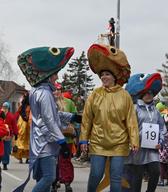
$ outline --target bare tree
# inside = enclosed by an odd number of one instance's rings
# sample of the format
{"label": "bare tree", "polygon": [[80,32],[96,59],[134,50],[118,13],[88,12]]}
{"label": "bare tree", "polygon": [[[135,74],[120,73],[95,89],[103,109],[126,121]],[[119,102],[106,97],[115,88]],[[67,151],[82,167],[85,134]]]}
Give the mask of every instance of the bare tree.
{"label": "bare tree", "polygon": [[166,98],[168,98],[168,55],[166,52],[165,57],[165,61],[166,62],[162,63],[162,69],[157,69],[157,71],[161,74],[163,82],[163,87],[160,93],[160,96]]}
{"label": "bare tree", "polygon": [[14,72],[10,64],[9,59],[9,51],[5,46],[5,45],[1,39],[0,40],[0,79],[3,80],[11,80],[11,79],[14,74]]}

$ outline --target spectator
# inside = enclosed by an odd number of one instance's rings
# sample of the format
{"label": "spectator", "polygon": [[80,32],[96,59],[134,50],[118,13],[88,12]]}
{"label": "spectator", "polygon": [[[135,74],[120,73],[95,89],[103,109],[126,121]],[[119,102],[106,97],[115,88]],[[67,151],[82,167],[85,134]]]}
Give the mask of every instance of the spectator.
{"label": "spectator", "polygon": [[22,102],[21,103],[19,114],[19,117],[17,122],[18,130],[18,137],[15,143],[15,146],[16,150],[13,150],[13,151],[12,155],[19,160],[20,163],[24,162],[22,160],[24,158],[26,158],[26,160],[25,162],[28,163],[29,157],[29,153],[30,135],[30,117],[29,119],[30,113],[29,96],[29,95],[30,94],[26,93],[23,98]]}
{"label": "spectator", "polygon": [[[59,186],[59,183],[63,183],[65,186],[65,192],[71,192],[73,191],[71,185],[72,182],[74,178],[74,169],[73,165],[71,161],[72,155],[72,151],[74,144],[75,129],[73,124],[71,123],[67,126],[70,127],[64,130],[63,128],[62,132],[64,135],[67,143],[70,150],[70,155],[68,158],[64,158],[64,157],[61,153],[58,158],[57,171],[57,176],[56,180],[53,184],[53,192],[56,191]],[[56,90],[54,93],[55,98],[56,96],[56,102],[58,106],[58,110],[61,111],[73,113],[77,113],[77,111],[74,103],[71,99],[67,98],[65,98],[62,91],[62,87],[60,83],[57,83],[55,84]]]}
{"label": "spectator", "polygon": [[[6,136],[8,137],[10,133],[10,131],[7,124],[6,125],[4,121],[5,117],[5,113],[2,111],[0,111],[0,164],[2,159],[2,158],[4,154],[4,147],[3,138],[4,140]],[[0,166],[0,192],[2,187],[1,185],[2,181],[2,177],[1,168]]]}
{"label": "spectator", "polygon": [[[158,182],[158,186],[163,186],[168,185],[168,107],[165,105],[161,103],[163,102],[159,102],[156,106],[156,107],[159,111],[163,118],[166,126],[167,131],[165,135],[165,141],[162,149],[160,151],[159,149],[160,159],[160,181]],[[167,180],[165,184],[164,179],[166,179]]]}
{"label": "spectator", "polygon": [[12,142],[13,137],[14,137],[16,141],[17,137],[18,131],[16,120],[14,116],[10,111],[10,103],[8,102],[4,102],[2,106],[2,111],[4,111],[6,117],[5,118],[5,124],[7,124],[9,128],[10,132],[10,135],[4,139],[4,156],[2,158],[3,170],[7,170],[8,168],[7,166],[10,162],[10,158]]}

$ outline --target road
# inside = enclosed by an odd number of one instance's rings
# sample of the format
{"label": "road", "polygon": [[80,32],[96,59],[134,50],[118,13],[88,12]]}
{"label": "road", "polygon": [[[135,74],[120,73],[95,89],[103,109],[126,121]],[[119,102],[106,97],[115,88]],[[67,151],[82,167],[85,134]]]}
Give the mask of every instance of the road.
{"label": "road", "polygon": [[[10,168],[6,171],[2,171],[2,180],[3,178],[2,187],[2,192],[10,192],[17,186],[24,181],[24,180],[27,176],[28,172],[28,165],[24,163],[23,164],[19,164],[17,160],[11,157],[11,162],[8,168]],[[72,185],[73,189],[74,192],[86,192],[86,189],[89,172],[89,166],[85,165],[87,166],[78,165],[74,164],[75,168],[75,176],[74,181]],[[25,192],[31,192],[32,188],[35,183],[33,180],[30,180],[30,181],[25,189]],[[157,192],[166,192],[168,191],[168,187],[158,187],[156,191]],[[146,186],[146,182],[143,182],[143,187],[142,192],[145,192]],[[62,185],[58,192],[64,192],[64,186]],[[103,191],[106,192],[110,191],[107,189]]]}

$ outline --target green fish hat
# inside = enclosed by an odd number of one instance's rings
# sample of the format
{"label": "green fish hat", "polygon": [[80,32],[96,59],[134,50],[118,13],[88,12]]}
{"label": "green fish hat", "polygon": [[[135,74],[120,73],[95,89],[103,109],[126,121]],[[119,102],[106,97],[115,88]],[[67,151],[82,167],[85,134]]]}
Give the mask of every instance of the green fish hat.
{"label": "green fish hat", "polygon": [[74,52],[74,48],[72,47],[59,48],[53,47],[36,47],[38,48],[33,48],[28,50],[24,52],[18,56],[18,60],[17,62],[21,70],[32,87],[36,85],[50,76],[55,73],[56,73],[62,69],[67,63],[73,54]]}

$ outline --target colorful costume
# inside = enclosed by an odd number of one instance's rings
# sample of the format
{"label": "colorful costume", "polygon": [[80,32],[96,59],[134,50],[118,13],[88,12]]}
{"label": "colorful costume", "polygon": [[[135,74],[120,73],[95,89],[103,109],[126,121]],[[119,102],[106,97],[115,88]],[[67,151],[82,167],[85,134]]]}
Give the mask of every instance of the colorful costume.
{"label": "colorful costume", "polygon": [[[55,74],[64,67],[74,52],[74,49],[72,48],[39,47],[39,48],[30,49],[21,54],[18,58],[18,64],[24,74],[31,85],[34,86],[31,90],[29,94],[29,98],[32,116],[32,122],[30,134],[30,164],[29,175],[26,181],[14,191],[23,191],[25,186],[29,179],[32,168],[33,168],[33,176],[37,183],[35,187],[40,187],[40,192],[45,191],[47,192],[55,178],[54,170],[56,170],[54,162],[59,153],[60,146],[61,144],[61,152],[68,156],[68,152],[66,146],[65,139],[61,131],[61,128],[66,128],[67,124],[72,119],[72,113],[58,112],[58,108],[55,103],[53,92],[55,90],[54,85],[50,83],[49,78],[50,77]],[[45,183],[44,187],[40,185],[39,180],[45,176],[42,173],[47,171],[47,165],[48,159],[53,164],[48,164],[48,169],[52,171],[52,172],[49,178],[45,178],[41,183]],[[43,170],[40,169],[43,164]]]}
{"label": "colorful costume", "polygon": [[[81,144],[85,144],[89,141],[89,153],[92,155],[102,156],[105,157],[128,156],[129,152],[129,145],[138,147],[139,143],[138,136],[138,132],[137,121],[132,100],[130,96],[121,86],[128,80],[130,73],[130,67],[128,63],[127,59],[125,55],[122,51],[110,46],[93,44],[88,51],[88,56],[89,64],[91,68],[94,72],[100,76],[101,71],[110,71],[116,78],[116,85],[109,88],[103,87],[103,86],[94,90],[87,100],[84,109],[81,127],[80,142]],[[109,169],[107,168],[105,173],[105,177],[103,181],[99,185],[97,189],[99,191],[108,186],[109,185]],[[108,182],[103,182],[107,180]]]}
{"label": "colorful costume", "polygon": [[24,96],[20,110],[19,115],[18,122],[17,120],[18,132],[18,137],[15,143],[16,148],[17,146],[17,151],[13,150],[13,156],[19,160],[20,160],[20,163],[22,163],[22,158],[26,158],[26,162],[28,162],[29,157],[29,153],[30,137],[30,127],[31,121],[29,117],[30,115],[29,94],[28,96],[28,94]]}
{"label": "colorful costume", "polygon": [[[153,136],[154,131],[151,132],[147,130],[144,136],[144,131],[142,130],[149,129],[144,126],[150,125],[150,129],[154,126],[158,126],[158,139],[157,144],[163,145],[164,137],[163,132],[164,134],[164,122],[161,116],[155,107],[154,102],[145,103],[142,98],[145,93],[150,93],[154,96],[161,90],[162,84],[161,76],[157,73],[153,74],[138,74],[134,75],[128,80],[128,84],[126,85],[126,89],[130,94],[136,104],[135,106],[138,120],[139,133],[140,139],[141,147],[136,154],[131,152],[129,156],[125,162],[125,176],[129,181],[131,187],[131,191],[135,192],[139,192],[141,189],[141,185],[143,174],[146,169],[150,176],[149,178],[148,187],[147,191],[155,191],[156,186],[159,175],[159,153],[157,149],[151,147],[145,146],[146,143],[142,145],[142,141],[146,138],[146,134],[150,133],[149,138],[147,134],[147,139],[152,137],[152,140],[155,140],[154,134]],[[128,191],[130,190],[122,190],[124,191]]]}

